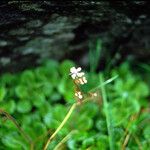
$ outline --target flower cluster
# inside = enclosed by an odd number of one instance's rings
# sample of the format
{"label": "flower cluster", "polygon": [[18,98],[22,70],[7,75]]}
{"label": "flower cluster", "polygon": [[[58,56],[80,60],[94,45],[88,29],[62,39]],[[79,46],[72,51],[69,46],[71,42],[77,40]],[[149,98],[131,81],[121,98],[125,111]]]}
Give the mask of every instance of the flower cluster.
{"label": "flower cluster", "polygon": [[74,79],[84,76],[84,72],[79,72],[82,70],[81,67],[75,68],[76,67],[72,67],[70,70],[70,74],[73,79]]}
{"label": "flower cluster", "polygon": [[70,67],[70,74],[72,78],[73,79],[76,86],[75,95],[77,98],[81,100],[82,98],[83,100],[83,95],[81,91],[78,86],[79,84],[82,85],[87,83],[87,80],[85,76],[84,77],[85,73],[80,71],[82,70],[81,67],[75,68],[76,67],[72,67],[71,69]]}
{"label": "flower cluster", "polygon": [[82,91],[77,91],[76,93],[75,91],[75,96],[79,98],[80,99],[84,98],[83,97],[82,93],[80,92]]}
{"label": "flower cluster", "polygon": [[[78,99],[79,100],[83,99],[83,93],[81,91],[79,86],[77,85],[83,85],[87,83],[87,78],[86,80],[85,73],[80,71],[83,69],[80,67],[77,68],[73,67],[71,68],[70,69],[70,74],[72,78],[73,79],[76,86],[75,89],[75,95]],[[97,93],[90,93],[90,96],[95,97],[97,96]]]}
{"label": "flower cluster", "polygon": [[72,67],[70,70],[70,74],[71,76],[77,84],[82,84],[82,85],[87,83],[87,80],[85,76],[84,77],[85,73],[80,71],[82,70],[81,67],[75,68],[76,67]]}

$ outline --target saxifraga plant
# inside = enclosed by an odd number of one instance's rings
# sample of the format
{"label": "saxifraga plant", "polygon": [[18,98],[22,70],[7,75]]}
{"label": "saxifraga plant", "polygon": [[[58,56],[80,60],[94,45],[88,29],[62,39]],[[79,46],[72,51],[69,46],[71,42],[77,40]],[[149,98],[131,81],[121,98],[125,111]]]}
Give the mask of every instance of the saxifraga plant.
{"label": "saxifraga plant", "polygon": [[[73,82],[75,86],[75,97],[76,101],[71,107],[67,114],[59,126],[56,130],[49,138],[44,146],[43,150],[47,150],[48,147],[50,143],[54,138],[57,134],[63,127],[70,117],[73,112],[77,106],[83,104],[88,101],[96,99],[101,99],[101,96],[99,94],[98,89],[111,82],[118,77],[116,76],[104,82],[101,81],[101,82],[100,86],[97,87],[93,89],[86,93],[82,91],[83,90],[79,87],[82,85],[87,84],[87,80],[85,76],[85,73],[83,72],[81,72],[81,67],[75,68],[76,67],[72,67],[70,70],[70,74],[73,80]],[[110,148],[113,149],[113,144],[110,143]],[[108,127],[110,131],[110,124],[108,120],[109,125],[108,123]],[[105,99],[105,106],[107,102]],[[107,114],[107,118],[108,116],[110,114]],[[103,92],[103,87],[102,90]],[[111,138],[110,141],[111,143]]]}
{"label": "saxifraga plant", "polygon": [[[97,99],[101,99],[101,97],[99,94],[98,89],[107,84],[113,81],[117,76],[114,77],[104,82],[101,82],[101,84],[99,86],[92,89],[86,93],[83,90],[82,92],[81,86],[88,83],[84,72],[81,72],[81,67],[75,68],[76,67],[72,67],[70,70],[70,76],[72,77],[75,88],[74,96],[75,95],[76,102],[72,105],[70,109],[61,123],[56,130],[49,138],[44,146],[43,150],[46,150],[51,141],[53,140],[58,133],[63,127],[66,123],[77,106],[81,105],[91,100]],[[34,147],[37,141],[41,141],[39,140],[50,134],[50,130],[48,130],[45,134],[40,136],[36,138],[38,139],[32,140],[29,135],[25,133],[23,129],[22,129],[14,118],[5,111],[1,109],[0,110],[0,115],[6,116],[5,117],[13,122],[13,123],[18,129],[21,134],[28,143],[29,143],[30,147],[31,150],[34,150]],[[62,142],[68,138],[68,136],[66,136],[61,142],[57,144],[55,149],[57,149],[61,143]]]}

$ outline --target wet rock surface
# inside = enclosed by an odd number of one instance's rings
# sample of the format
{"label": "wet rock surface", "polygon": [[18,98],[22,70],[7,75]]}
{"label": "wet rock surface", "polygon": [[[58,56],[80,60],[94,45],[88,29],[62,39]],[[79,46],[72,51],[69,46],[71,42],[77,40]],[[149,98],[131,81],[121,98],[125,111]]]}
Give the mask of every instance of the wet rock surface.
{"label": "wet rock surface", "polygon": [[[35,2],[21,1],[23,2],[14,1],[0,3],[0,72],[10,71],[14,72],[15,71],[21,70],[27,67],[32,67],[38,65],[44,58],[55,58],[59,60],[66,58],[77,59],[80,63],[84,57],[88,52],[89,41],[94,41],[99,38],[102,42],[104,47],[104,55],[109,53],[112,58],[119,52],[121,54],[117,59],[121,61],[130,55],[132,59],[144,60],[150,57],[150,30],[149,7],[149,2],[145,1],[127,2],[122,1],[120,2],[107,2],[103,1],[99,2],[93,1],[51,1]],[[84,63],[88,63],[87,58]]]}

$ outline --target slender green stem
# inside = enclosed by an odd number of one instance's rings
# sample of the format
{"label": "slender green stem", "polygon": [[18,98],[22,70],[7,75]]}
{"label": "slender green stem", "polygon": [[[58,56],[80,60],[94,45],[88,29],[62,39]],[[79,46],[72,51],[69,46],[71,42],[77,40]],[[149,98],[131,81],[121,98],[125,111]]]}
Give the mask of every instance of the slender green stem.
{"label": "slender green stem", "polygon": [[139,150],[143,150],[142,145],[139,139],[136,135],[133,135],[133,137],[135,140],[138,146]]}
{"label": "slender green stem", "polygon": [[112,82],[119,77],[118,76],[118,75],[115,76],[105,81],[98,86],[90,90],[90,92],[94,91],[100,88],[102,88],[102,86],[104,86]]}
{"label": "slender green stem", "polygon": [[76,108],[77,104],[78,103],[74,103],[67,114],[62,122],[56,130],[50,137],[46,143],[43,150],[46,150],[47,149],[49,144],[51,141],[61,129],[65,124],[71,115],[74,109]]}
{"label": "slender green stem", "polygon": [[37,142],[44,139],[44,138],[53,131],[49,130],[47,132],[39,136],[33,141],[32,142],[30,145],[30,150],[34,150],[36,148],[34,148]]}
{"label": "slender green stem", "polygon": [[92,100],[90,98],[86,98],[86,99],[82,101],[82,103],[81,102],[77,102],[72,105],[69,111],[62,122],[61,123],[54,133],[50,136],[45,145],[43,149],[44,150],[46,150],[47,149],[49,144],[51,141],[57,134],[62,128],[68,120],[76,107],[81,104],[89,101]]}
{"label": "slender green stem", "polygon": [[121,150],[125,150],[127,145],[130,138],[131,134],[127,134],[126,136],[123,144]]}
{"label": "slender green stem", "polygon": [[[117,76],[114,77],[110,79],[105,82],[103,82],[103,78],[101,76],[101,86],[100,86],[102,90],[104,102],[104,105],[107,113],[106,114],[106,119],[107,123],[108,133],[110,136],[109,135],[110,150],[113,150],[113,144],[112,139],[113,135],[112,133],[113,133],[111,129],[110,113],[109,113],[107,100],[104,86],[105,85],[111,82],[117,78]],[[67,122],[75,108],[77,108],[75,107],[81,103],[78,102],[76,103],[74,103],[71,107],[69,111],[62,122],[56,130],[49,138],[46,143],[43,150],[46,150],[47,149],[49,144],[51,141],[57,134],[65,124]],[[90,98],[88,98],[83,101],[82,102],[82,103],[86,102],[90,100]],[[99,88],[98,86],[96,89]]]}
{"label": "slender green stem", "polygon": [[113,129],[111,115],[109,107],[109,104],[107,100],[107,96],[104,84],[103,85],[104,81],[104,78],[102,73],[100,76],[100,82],[101,84],[99,85],[102,85],[101,88],[103,101],[104,105],[104,109],[106,117],[107,128],[108,132],[109,140],[109,146],[110,150],[114,150],[113,134]]}
{"label": "slender green stem", "polygon": [[72,134],[76,132],[76,130],[71,131],[68,135],[67,135],[55,146],[54,150],[59,150],[59,149],[62,145],[63,144],[69,139]]}
{"label": "slender green stem", "polygon": [[0,110],[0,114],[2,114],[6,116],[9,120],[11,120],[18,129],[21,134],[28,143],[31,143],[32,141],[32,140],[23,130],[19,125],[17,121],[10,115],[5,111],[1,109]]}

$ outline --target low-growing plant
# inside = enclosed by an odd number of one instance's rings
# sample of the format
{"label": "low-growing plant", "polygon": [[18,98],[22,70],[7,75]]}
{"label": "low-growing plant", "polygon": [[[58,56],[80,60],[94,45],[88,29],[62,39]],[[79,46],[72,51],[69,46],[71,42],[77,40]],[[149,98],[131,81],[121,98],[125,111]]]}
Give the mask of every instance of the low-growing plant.
{"label": "low-growing plant", "polygon": [[[0,127],[0,149],[15,149],[19,150],[37,149],[41,150],[45,145],[45,149],[59,149],[82,150],[89,149],[93,150],[100,149],[104,150],[109,149],[139,149],[148,150],[150,145],[149,134],[150,129],[149,122],[149,105],[148,100],[149,94],[149,87],[141,76],[133,72],[130,68],[129,64],[125,63],[111,70],[109,76],[105,75],[105,72],[97,73],[90,73],[86,72],[86,76],[77,68],[77,74],[80,77],[72,80],[68,74],[71,67],[75,66],[75,63],[69,60],[65,60],[60,64],[52,59],[44,62],[41,66],[18,73],[14,74],[9,73],[5,74],[0,77],[0,110],[1,116]],[[70,74],[73,78],[73,74],[76,68],[74,68]],[[70,109],[68,111],[68,105]]]}

